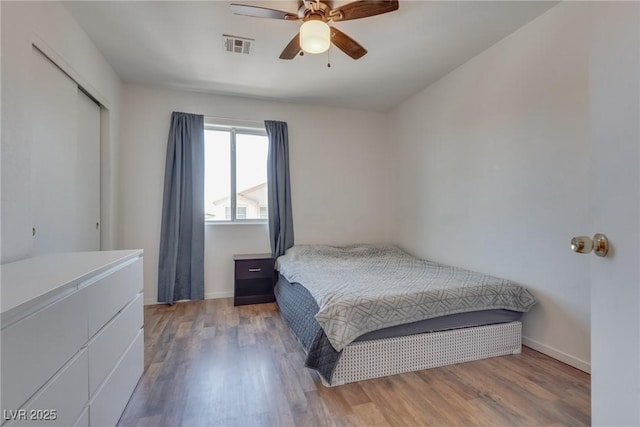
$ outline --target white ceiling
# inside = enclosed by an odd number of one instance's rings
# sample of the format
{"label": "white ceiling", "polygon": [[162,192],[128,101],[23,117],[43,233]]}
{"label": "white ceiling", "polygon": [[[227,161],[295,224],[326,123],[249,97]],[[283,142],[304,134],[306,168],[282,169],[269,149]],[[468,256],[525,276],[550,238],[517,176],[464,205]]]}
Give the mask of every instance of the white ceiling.
{"label": "white ceiling", "polygon": [[[297,32],[300,23],[238,16],[231,13],[228,1],[77,1],[63,4],[88,34],[123,81],[206,92],[381,111],[386,111],[530,21],[557,3],[541,1],[401,1],[398,11],[369,18],[332,24],[367,48],[369,53],[356,62],[335,48],[330,49],[331,68],[327,67],[327,54],[307,55],[288,61],[278,59],[280,52]],[[255,39],[253,55],[230,54],[223,49],[222,33]],[[250,1],[234,0],[238,3],[258,5],[291,12],[297,12],[299,1]],[[335,1],[333,6],[345,3]]]}

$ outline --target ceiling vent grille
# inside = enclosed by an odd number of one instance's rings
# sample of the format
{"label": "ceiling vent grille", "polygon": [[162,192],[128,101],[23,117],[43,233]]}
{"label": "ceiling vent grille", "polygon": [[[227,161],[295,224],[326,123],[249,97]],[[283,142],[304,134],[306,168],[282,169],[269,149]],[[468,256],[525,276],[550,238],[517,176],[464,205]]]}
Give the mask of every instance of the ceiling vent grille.
{"label": "ceiling vent grille", "polygon": [[250,54],[253,44],[255,40],[247,38],[234,36],[223,34],[223,42],[224,48],[227,52],[243,54]]}

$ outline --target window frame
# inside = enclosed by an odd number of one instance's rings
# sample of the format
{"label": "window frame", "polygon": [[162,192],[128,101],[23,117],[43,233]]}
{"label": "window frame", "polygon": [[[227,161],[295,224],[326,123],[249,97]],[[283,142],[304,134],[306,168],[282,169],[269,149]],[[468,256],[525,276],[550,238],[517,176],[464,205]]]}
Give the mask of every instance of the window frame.
{"label": "window frame", "polygon": [[[230,210],[231,215],[230,219],[219,220],[209,219],[205,219],[205,224],[223,225],[236,224],[264,224],[268,223],[268,208],[267,211],[267,218],[239,219],[237,213],[237,177],[236,138],[237,134],[263,136],[267,138],[268,144],[268,137],[266,129],[257,127],[240,126],[217,124],[210,122],[204,124],[204,131],[210,130],[217,131],[229,132],[230,136],[230,197],[231,205]],[[267,189],[269,185],[267,178]]]}

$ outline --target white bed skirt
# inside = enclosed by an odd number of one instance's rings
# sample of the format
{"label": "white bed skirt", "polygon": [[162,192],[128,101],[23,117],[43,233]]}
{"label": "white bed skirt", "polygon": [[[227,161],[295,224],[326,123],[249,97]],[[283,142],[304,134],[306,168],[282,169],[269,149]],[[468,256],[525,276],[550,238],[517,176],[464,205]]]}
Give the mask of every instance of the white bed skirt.
{"label": "white bed skirt", "polygon": [[521,353],[521,322],[515,321],[507,323],[465,328],[369,341],[355,342],[345,347],[336,367],[330,385],[323,380],[324,386],[335,386],[358,381],[470,361],[511,354]]}

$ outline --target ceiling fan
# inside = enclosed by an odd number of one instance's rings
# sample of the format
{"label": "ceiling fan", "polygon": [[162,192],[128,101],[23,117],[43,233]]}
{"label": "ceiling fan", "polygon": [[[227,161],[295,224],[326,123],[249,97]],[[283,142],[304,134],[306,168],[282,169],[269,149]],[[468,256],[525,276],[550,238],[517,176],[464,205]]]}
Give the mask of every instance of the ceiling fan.
{"label": "ceiling fan", "polygon": [[336,28],[328,25],[330,21],[337,22],[364,18],[395,11],[399,8],[398,0],[359,0],[332,9],[327,3],[319,0],[303,0],[297,14],[263,7],[231,3],[231,9],[234,14],[254,17],[295,21],[302,21],[299,33],[289,42],[280,55],[279,59],[292,60],[299,54],[310,53],[322,53],[329,49],[331,43],[352,58],[357,60],[366,54],[367,50],[352,38]]}

